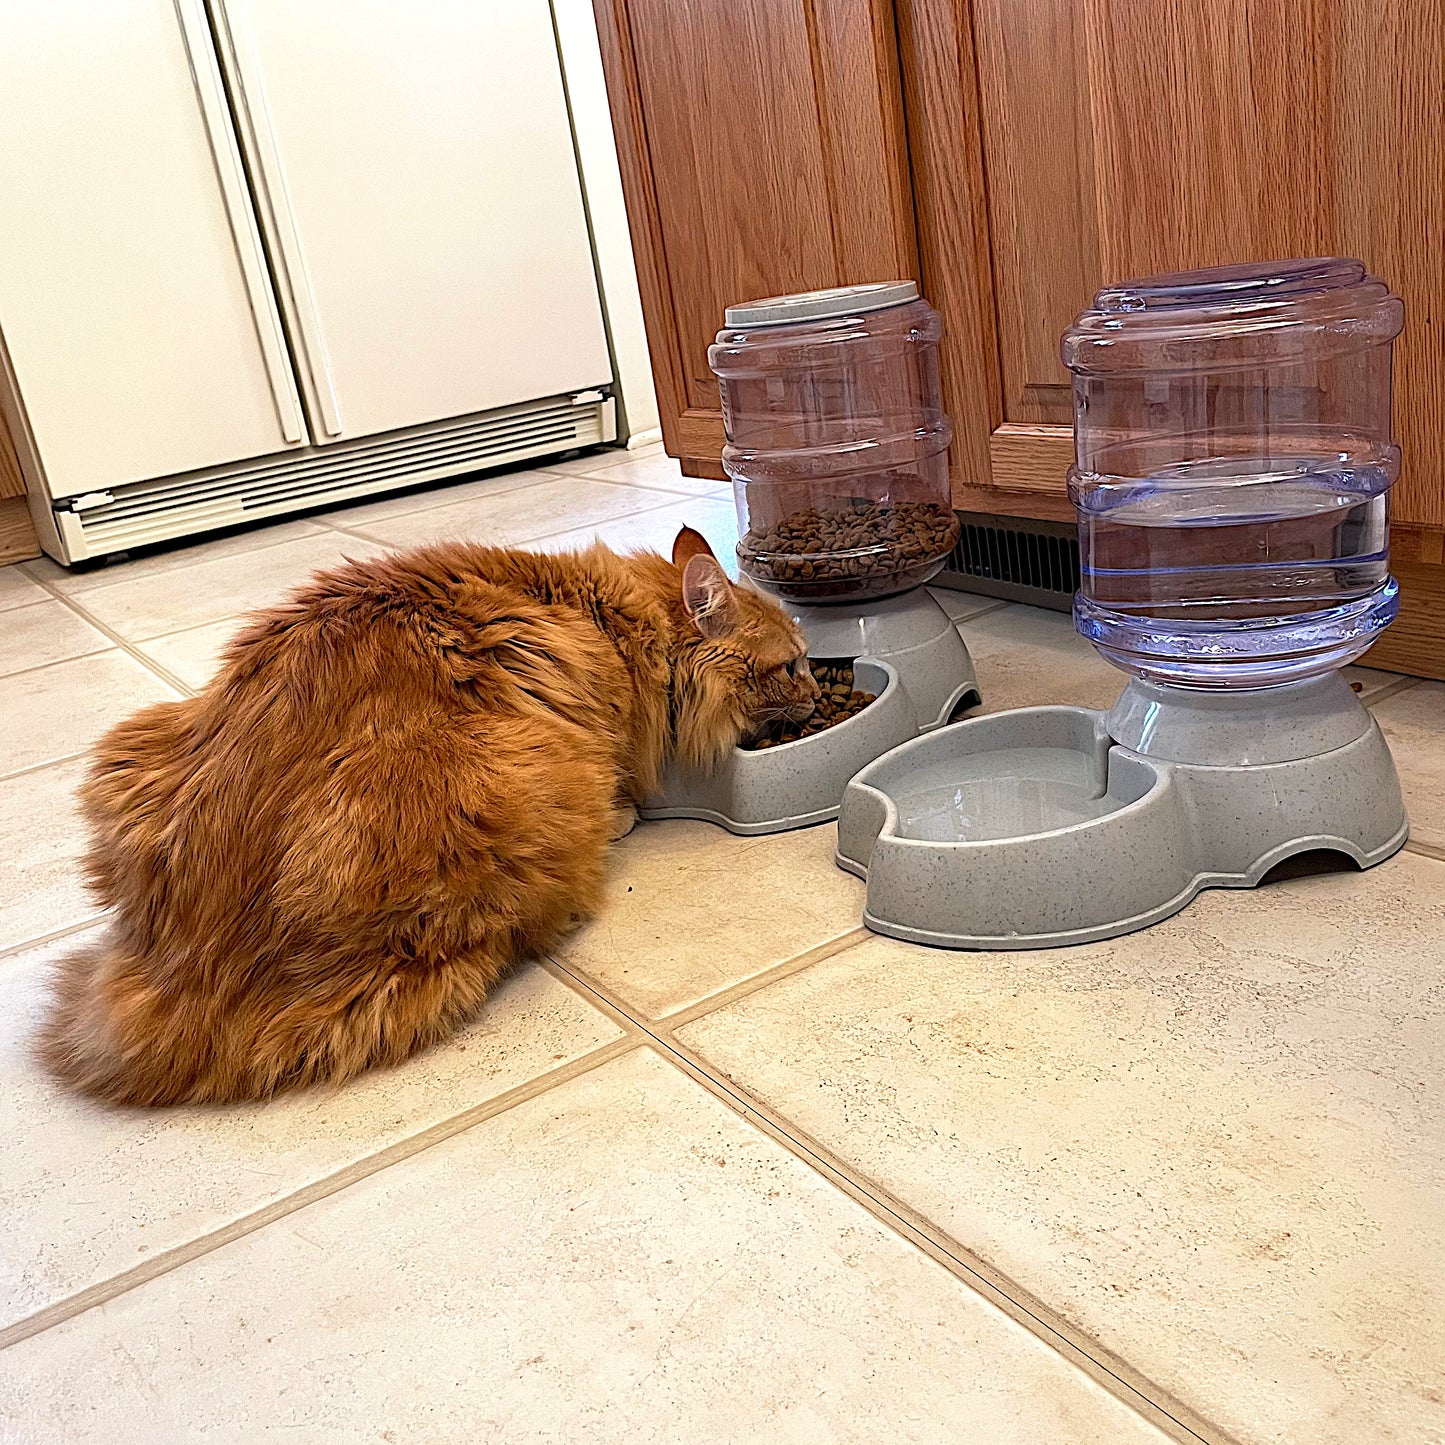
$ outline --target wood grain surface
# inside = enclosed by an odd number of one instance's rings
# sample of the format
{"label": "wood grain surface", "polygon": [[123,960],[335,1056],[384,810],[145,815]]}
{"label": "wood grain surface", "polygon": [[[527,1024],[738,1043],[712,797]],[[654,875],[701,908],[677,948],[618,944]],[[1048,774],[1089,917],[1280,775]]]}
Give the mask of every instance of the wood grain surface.
{"label": "wood grain surface", "polygon": [[944,399],[955,429],[950,461],[955,488],[990,484],[989,434],[1004,420],[976,60],[969,0],[897,0],[897,27],[913,175],[923,291],[944,316],[945,328],[940,354]]}
{"label": "wood grain surface", "polygon": [[717,455],[721,442],[720,405],[706,355],[728,304],[762,296],[919,274],[892,5],[886,0],[736,0],[710,5],[678,5],[672,0],[594,0],[666,445],[675,457]]}
{"label": "wood grain surface", "polygon": [[6,497],[0,499],[0,566],[39,556],[41,551],[25,498]]}
{"label": "wood grain surface", "polygon": [[1157,0],[979,0],[974,11],[993,273],[996,281],[1003,417],[1008,423],[1069,423],[1067,374],[1058,357],[1058,337],[1099,285],[1153,272],[1240,261],[1323,254],[1357,255],[1405,299],[1408,323],[1396,350],[1395,426],[1406,460],[1395,503],[1400,520],[1445,528],[1445,5],[1439,0],[1211,0],[1183,6]]}

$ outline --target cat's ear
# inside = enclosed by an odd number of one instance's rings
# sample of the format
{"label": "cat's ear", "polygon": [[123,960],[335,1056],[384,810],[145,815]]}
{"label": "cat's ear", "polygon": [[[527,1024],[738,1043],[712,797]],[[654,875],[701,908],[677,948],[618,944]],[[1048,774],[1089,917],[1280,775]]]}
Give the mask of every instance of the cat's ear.
{"label": "cat's ear", "polygon": [[679,532],[674,542],[672,552],[673,565],[683,569],[694,556],[714,557],[709,544],[703,536],[692,528],[684,526]]}
{"label": "cat's ear", "polygon": [[701,634],[712,641],[732,633],[737,628],[739,609],[732,585],[721,566],[709,551],[692,555],[685,563],[682,574],[682,591],[684,606]]}

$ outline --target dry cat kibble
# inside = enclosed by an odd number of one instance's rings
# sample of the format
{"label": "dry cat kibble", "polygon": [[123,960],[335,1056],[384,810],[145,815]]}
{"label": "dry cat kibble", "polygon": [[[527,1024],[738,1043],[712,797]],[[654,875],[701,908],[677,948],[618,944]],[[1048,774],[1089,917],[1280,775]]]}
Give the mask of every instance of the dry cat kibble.
{"label": "dry cat kibble", "polygon": [[877,699],[875,694],[855,690],[853,684],[853,667],[851,662],[830,662],[810,660],[811,671],[822,692],[814,714],[804,723],[781,722],[772,724],[754,741],[742,745],[749,750],[762,749],[797,740],[823,731],[855,715]]}
{"label": "dry cat kibble", "polygon": [[855,499],[830,509],[810,508],[794,511],[768,528],[750,528],[738,545],[739,560],[749,574],[785,595],[816,598],[843,596],[864,591],[899,590],[924,580],[934,563],[954,548],[961,527],[952,509],[935,502],[879,502]]}

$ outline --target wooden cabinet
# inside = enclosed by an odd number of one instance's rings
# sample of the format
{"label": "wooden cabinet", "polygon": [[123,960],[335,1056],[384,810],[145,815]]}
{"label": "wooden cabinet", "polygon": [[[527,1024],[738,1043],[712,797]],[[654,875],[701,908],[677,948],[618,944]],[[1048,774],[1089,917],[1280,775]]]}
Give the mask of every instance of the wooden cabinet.
{"label": "wooden cabinet", "polygon": [[17,450],[11,438],[5,416],[0,412],[0,566],[39,556],[40,550],[34,526],[30,516],[25,485]]}
{"label": "wooden cabinet", "polygon": [[721,429],[705,352],[727,303],[755,295],[913,274],[945,317],[944,389],[957,436],[951,458],[957,506],[1054,520],[1070,516],[1063,483],[1071,452],[1068,376],[1058,358],[1058,336],[1100,285],[1130,275],[1277,256],[1358,255],[1406,300],[1407,325],[1396,351],[1396,425],[1406,462],[1395,496],[1394,556],[1406,596],[1402,616],[1370,661],[1445,676],[1445,316],[1445,0],[1206,0],[1185,7],[1154,0],[734,0],[687,7],[660,0],[596,0],[668,448],[689,470],[716,474]]}
{"label": "wooden cabinet", "polygon": [[815,0],[790,5],[761,0],[691,6],[668,0],[595,0],[666,448],[701,474],[721,475],[722,424],[717,388],[705,356],[729,301],[918,273],[913,207],[892,9],[887,0]]}

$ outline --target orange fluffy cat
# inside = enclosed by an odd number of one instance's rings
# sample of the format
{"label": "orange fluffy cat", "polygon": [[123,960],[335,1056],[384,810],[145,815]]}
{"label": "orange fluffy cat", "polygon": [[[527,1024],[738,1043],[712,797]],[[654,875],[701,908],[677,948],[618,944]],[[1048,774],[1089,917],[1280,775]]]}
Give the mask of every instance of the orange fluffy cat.
{"label": "orange fluffy cat", "polygon": [[88,874],[113,917],[104,941],[64,962],[40,1049],[50,1068],[75,1087],[112,1100],[144,1104],[245,1099],[398,1061],[456,1030],[508,967],[553,945],[601,902],[607,841],[624,832],[670,756],[704,767],[775,716],[807,717],[817,697],[801,633],[774,603],[731,585],[701,536],[684,528],[668,561],[652,553],[621,557],[603,547],[555,557],[457,543],[340,567],[258,617],[231,643],[221,670],[200,697],[147,708],[103,739],[81,795],[92,831]]}

